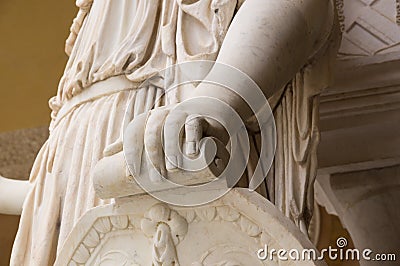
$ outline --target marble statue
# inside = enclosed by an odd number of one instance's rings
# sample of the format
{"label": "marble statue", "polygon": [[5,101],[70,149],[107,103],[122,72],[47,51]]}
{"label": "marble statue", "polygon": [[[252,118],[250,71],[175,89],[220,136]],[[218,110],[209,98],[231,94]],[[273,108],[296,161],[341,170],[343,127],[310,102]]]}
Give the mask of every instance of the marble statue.
{"label": "marble statue", "polygon": [[[305,233],[312,215],[313,199],[313,183],[316,173],[316,149],[319,140],[318,125],[318,94],[331,83],[331,69],[339,38],[339,25],[335,2],[331,0],[135,0],[111,1],[107,0],[76,0],[79,11],[71,27],[71,33],[65,45],[69,59],[56,96],[50,99],[51,115],[50,136],[38,154],[28,183],[16,189],[22,193],[8,194],[0,210],[17,213],[22,209],[20,224],[12,252],[11,265],[47,265],[54,262],[66,239],[79,219],[93,207],[106,204],[113,200],[97,198],[92,182],[94,168],[101,158],[114,156],[122,150],[121,135],[128,123],[136,123],[137,145],[154,151],[158,170],[165,175],[176,169],[178,159],[171,150],[168,161],[160,148],[161,134],[173,137],[178,131],[173,124],[164,125],[170,105],[178,105],[187,97],[194,99],[206,96],[225,102],[235,110],[245,122],[251,135],[252,155],[248,163],[247,172],[238,185],[249,186],[245,176],[250,176],[259,152],[257,140],[258,128],[252,124],[252,114],[243,100],[231,91],[200,83],[190,96],[178,93],[163,96],[163,87],[151,83],[146,87],[138,86],[145,80],[161,70],[178,63],[196,60],[211,60],[237,68],[256,82],[268,100],[276,119],[277,141],[275,160],[266,180],[257,190],[270,201]],[[188,155],[197,154],[201,136],[212,136],[226,143],[226,135],[219,125],[197,117],[185,131],[187,138],[184,143]],[[1,179],[0,191],[17,186],[6,179]],[[189,110],[180,120],[196,116],[196,110]],[[164,138],[167,147],[170,138]],[[253,93],[244,89],[245,94]]]}

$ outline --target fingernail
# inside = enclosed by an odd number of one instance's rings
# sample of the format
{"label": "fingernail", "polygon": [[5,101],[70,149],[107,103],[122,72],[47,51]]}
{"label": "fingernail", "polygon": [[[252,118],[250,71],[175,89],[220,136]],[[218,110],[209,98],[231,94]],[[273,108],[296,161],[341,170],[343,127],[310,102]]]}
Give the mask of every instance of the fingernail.
{"label": "fingernail", "polygon": [[168,156],[166,159],[166,169],[168,170],[172,170],[177,168],[178,166],[177,157],[175,156]]}
{"label": "fingernail", "polygon": [[193,141],[189,141],[191,142],[187,142],[187,154],[189,155],[193,155],[197,154],[197,143]]}

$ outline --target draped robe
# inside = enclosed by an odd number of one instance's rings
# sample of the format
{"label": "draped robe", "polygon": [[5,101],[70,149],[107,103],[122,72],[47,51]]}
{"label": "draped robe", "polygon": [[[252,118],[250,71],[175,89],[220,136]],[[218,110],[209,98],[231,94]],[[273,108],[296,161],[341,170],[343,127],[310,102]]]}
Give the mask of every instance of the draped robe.
{"label": "draped robe", "polygon": [[[231,0],[124,0],[117,1],[102,0],[78,0],[77,5],[80,9],[71,27],[71,33],[66,43],[66,51],[70,56],[59,85],[57,95],[48,101],[53,113],[49,137],[36,158],[30,177],[32,188],[25,201],[17,235],[12,252],[11,265],[46,265],[52,262],[77,220],[90,208],[107,203],[97,198],[92,185],[92,175],[95,164],[104,156],[103,151],[119,139],[124,128],[124,114],[130,114],[129,120],[161,104],[178,103],[182,99],[179,91],[166,97],[162,103],[155,103],[155,99],[162,94],[163,88],[157,87],[140,88],[139,84],[159,71],[173,64],[194,60],[215,60],[231,21],[243,1]],[[288,84],[269,100],[276,119],[278,144],[274,163],[267,179],[258,191],[269,199],[304,232],[311,217],[313,202],[313,182],[316,172],[316,149],[319,139],[318,126],[318,94],[329,85],[331,61],[335,52],[336,30],[332,19],[330,33],[321,42],[320,48]],[[257,133],[254,132],[253,153],[257,148]]]}

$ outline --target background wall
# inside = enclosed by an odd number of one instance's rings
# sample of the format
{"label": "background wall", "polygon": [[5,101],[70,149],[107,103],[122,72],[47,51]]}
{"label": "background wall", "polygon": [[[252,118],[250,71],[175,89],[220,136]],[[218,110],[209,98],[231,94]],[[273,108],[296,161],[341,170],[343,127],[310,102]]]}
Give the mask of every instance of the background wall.
{"label": "background wall", "polygon": [[[32,164],[34,155],[45,138],[45,130],[36,130],[19,132],[17,135],[28,141],[29,145],[25,145],[13,137],[7,138],[11,134],[2,132],[25,128],[48,126],[50,111],[47,103],[48,99],[56,93],[58,81],[62,74],[67,58],[64,52],[64,42],[68,35],[72,20],[77,10],[74,1],[70,0],[1,0],[0,5],[0,133],[4,137],[0,137],[0,174],[8,176],[10,172],[17,178],[28,178],[29,167],[17,167],[24,160],[28,160],[28,166]],[[8,265],[11,247],[18,225],[19,216],[0,215],[0,265]],[[15,161],[12,156],[15,152],[26,154]],[[16,171],[7,171],[3,166],[9,169],[19,169]],[[16,148],[17,143],[24,145]],[[22,151],[30,151],[28,155]]]}
{"label": "background wall", "polygon": [[0,131],[5,131],[42,125],[46,125],[49,121],[49,110],[47,100],[56,93],[59,78],[62,74],[67,58],[64,52],[64,42],[68,35],[71,22],[77,10],[73,0],[59,0],[55,1],[47,0],[1,0],[0,5],[0,113]]}

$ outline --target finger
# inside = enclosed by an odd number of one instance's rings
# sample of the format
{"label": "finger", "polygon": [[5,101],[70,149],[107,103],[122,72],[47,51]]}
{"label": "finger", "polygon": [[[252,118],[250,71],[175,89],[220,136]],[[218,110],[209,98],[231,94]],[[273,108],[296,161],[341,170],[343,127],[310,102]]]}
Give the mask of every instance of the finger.
{"label": "finger", "polygon": [[190,156],[197,155],[199,152],[199,143],[202,137],[203,130],[202,125],[202,118],[196,115],[190,115],[186,118],[185,127],[185,132],[186,150],[186,154]]}
{"label": "finger", "polygon": [[203,121],[203,130],[207,136],[212,136],[216,138],[226,145],[228,142],[230,138],[229,134],[228,133],[223,125],[217,121],[213,119],[208,119],[205,121]]}
{"label": "finger", "polygon": [[162,146],[162,132],[163,126],[165,119],[168,114],[169,110],[165,109],[156,109],[158,110],[151,111],[146,123],[145,133],[144,138],[144,142],[145,152],[149,161],[148,167],[154,168],[157,171],[149,171],[149,173],[156,173],[149,176],[152,181],[161,181],[161,176],[167,178],[164,156]]}
{"label": "finger", "polygon": [[128,165],[134,176],[138,177],[140,173],[141,167],[143,149],[144,137],[144,129],[146,121],[147,114],[142,114],[135,117],[128,125],[124,133],[123,138],[123,148]]}
{"label": "finger", "polygon": [[187,114],[184,112],[176,110],[171,110],[171,111],[166,118],[164,126],[164,149],[165,154],[166,168],[168,171],[173,170],[177,168],[180,168],[182,159],[181,154],[181,149],[180,149],[182,142],[183,129],[185,125]]}
{"label": "finger", "polygon": [[111,156],[123,150],[123,144],[121,139],[120,137],[117,141],[109,145],[105,148],[103,152],[103,156],[106,157]]}

